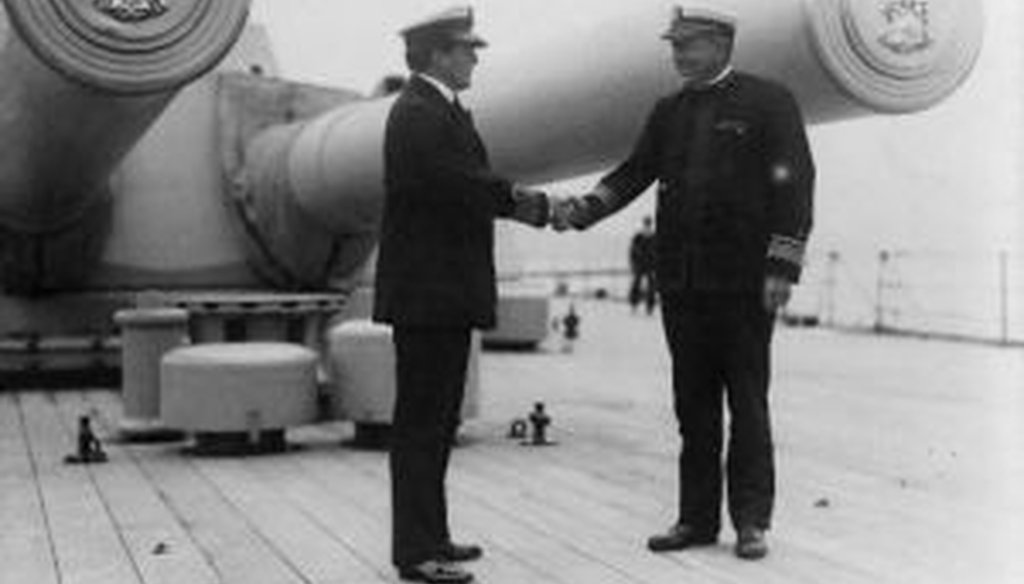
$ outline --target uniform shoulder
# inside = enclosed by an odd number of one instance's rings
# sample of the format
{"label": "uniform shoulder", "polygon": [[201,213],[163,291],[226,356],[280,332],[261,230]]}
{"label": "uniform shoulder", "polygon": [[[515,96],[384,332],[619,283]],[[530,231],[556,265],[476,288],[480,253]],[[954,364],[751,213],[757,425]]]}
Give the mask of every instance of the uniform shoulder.
{"label": "uniform shoulder", "polygon": [[750,73],[737,71],[734,75],[737,83],[741,89],[753,93],[769,98],[786,99],[793,99],[791,90],[785,85],[779,81]]}
{"label": "uniform shoulder", "polygon": [[424,116],[443,118],[443,109],[429,95],[421,89],[410,86],[405,87],[395,101],[390,112],[391,117]]}
{"label": "uniform shoulder", "polygon": [[664,95],[657,99],[651,111],[651,115],[658,115],[672,109],[672,106],[678,102],[682,94],[682,90],[676,90],[668,94]]}

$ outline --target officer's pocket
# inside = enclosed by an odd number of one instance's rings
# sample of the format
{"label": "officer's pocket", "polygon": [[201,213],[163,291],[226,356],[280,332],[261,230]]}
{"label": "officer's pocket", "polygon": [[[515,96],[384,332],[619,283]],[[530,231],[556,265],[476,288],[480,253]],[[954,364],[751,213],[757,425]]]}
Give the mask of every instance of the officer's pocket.
{"label": "officer's pocket", "polygon": [[738,161],[746,158],[751,151],[753,146],[752,125],[746,121],[738,118],[724,118],[717,121],[714,126],[711,143],[711,159],[714,166],[714,173],[721,178],[726,178],[735,173],[739,166]]}
{"label": "officer's pocket", "polygon": [[714,128],[716,137],[722,137],[733,140],[743,140],[747,138],[751,131],[751,124],[745,120],[736,118],[724,118],[716,121]]}

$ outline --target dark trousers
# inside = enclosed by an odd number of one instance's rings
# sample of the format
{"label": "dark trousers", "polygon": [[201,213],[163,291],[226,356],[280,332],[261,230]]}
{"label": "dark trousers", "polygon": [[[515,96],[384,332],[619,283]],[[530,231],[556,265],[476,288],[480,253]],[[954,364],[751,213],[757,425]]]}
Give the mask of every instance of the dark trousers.
{"label": "dark trousers", "polygon": [[629,293],[629,301],[631,308],[635,310],[642,300],[648,314],[652,313],[656,302],[656,288],[653,271],[645,271],[640,270],[634,271]]}
{"label": "dark trousers", "polygon": [[392,562],[399,567],[407,567],[437,556],[439,549],[451,541],[448,528],[445,476],[459,420],[459,414],[463,398],[470,343],[470,330],[461,328],[439,328],[395,327],[394,344],[396,352],[397,392],[392,424],[392,441],[389,461],[392,493]]}
{"label": "dark trousers", "polygon": [[770,370],[770,344],[774,318],[763,307],[760,294],[683,292],[662,295],[662,317],[673,365],[674,406],[682,438],[682,447],[679,459],[679,521],[714,534],[720,529],[723,482],[723,393],[730,412],[728,451],[725,460],[729,514],[734,527],[755,526],[767,530],[770,526],[774,497],[774,468],[768,397]]}

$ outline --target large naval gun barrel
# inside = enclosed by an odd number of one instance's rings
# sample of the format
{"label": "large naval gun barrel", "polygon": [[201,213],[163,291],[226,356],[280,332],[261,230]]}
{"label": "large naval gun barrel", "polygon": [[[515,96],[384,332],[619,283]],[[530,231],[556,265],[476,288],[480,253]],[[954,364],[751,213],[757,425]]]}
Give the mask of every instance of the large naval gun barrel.
{"label": "large naval gun barrel", "polygon": [[[536,184],[604,169],[628,152],[652,103],[679,87],[667,43],[659,38],[668,21],[671,3],[656,1],[631,6],[620,17],[597,24],[588,32],[581,26],[521,53],[505,52],[499,45],[487,49],[467,97],[496,169],[516,179]],[[969,0],[738,0],[722,5],[738,14],[740,25],[735,57],[738,68],[783,81],[795,92],[809,123],[823,123],[869,115],[917,112],[942,101],[960,85],[976,61],[982,37],[981,3]],[[308,122],[263,132],[249,143],[250,165],[255,171],[246,190],[255,215],[263,214],[265,246],[280,250],[277,259],[301,272],[308,231],[281,227],[297,216],[327,232],[367,236],[374,231],[382,197],[382,141],[391,98],[346,104]]]}
{"label": "large naval gun barrel", "polygon": [[247,17],[249,0],[4,0],[0,16],[0,136],[0,272],[5,290],[32,293],[79,281],[101,248],[111,199],[106,182],[112,170],[149,127],[181,87],[216,65],[238,38]]}

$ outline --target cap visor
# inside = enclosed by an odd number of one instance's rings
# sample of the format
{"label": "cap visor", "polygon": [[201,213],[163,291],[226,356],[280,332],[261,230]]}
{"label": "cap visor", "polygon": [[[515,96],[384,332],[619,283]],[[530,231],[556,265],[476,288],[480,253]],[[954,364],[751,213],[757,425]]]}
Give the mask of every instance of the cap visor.
{"label": "cap visor", "polygon": [[662,39],[673,41],[707,35],[728,35],[733,34],[733,29],[727,25],[700,21],[691,21],[684,24],[675,26],[661,35]]}
{"label": "cap visor", "polygon": [[464,44],[478,48],[486,47],[488,44],[483,38],[473,33],[464,33],[452,35],[451,40],[457,43]]}

